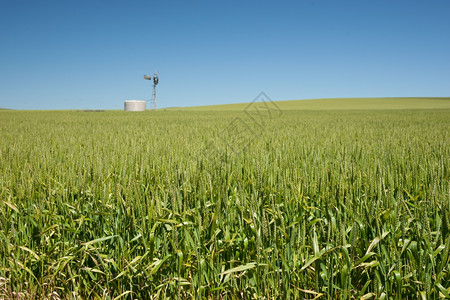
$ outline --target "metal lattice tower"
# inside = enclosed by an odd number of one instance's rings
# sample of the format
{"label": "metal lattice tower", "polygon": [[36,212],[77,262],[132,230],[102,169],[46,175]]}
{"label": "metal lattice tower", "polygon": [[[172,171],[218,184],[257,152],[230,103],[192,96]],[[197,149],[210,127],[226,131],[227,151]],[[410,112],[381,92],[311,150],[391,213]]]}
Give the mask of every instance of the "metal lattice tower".
{"label": "metal lattice tower", "polygon": [[155,111],[157,109],[156,92],[156,87],[159,82],[159,75],[157,71],[156,71],[153,76],[153,77],[149,75],[144,75],[144,79],[148,80],[152,80],[153,79],[153,91],[152,96],[153,96],[151,100],[149,100],[150,102],[150,107],[154,107],[153,108]]}

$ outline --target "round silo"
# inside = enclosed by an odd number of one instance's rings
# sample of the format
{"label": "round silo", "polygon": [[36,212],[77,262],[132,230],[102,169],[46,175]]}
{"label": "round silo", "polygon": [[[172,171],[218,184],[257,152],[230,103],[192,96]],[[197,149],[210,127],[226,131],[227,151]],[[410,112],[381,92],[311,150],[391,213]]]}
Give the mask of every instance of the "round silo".
{"label": "round silo", "polygon": [[146,101],[134,100],[126,100],[124,103],[124,111],[145,111],[146,109]]}

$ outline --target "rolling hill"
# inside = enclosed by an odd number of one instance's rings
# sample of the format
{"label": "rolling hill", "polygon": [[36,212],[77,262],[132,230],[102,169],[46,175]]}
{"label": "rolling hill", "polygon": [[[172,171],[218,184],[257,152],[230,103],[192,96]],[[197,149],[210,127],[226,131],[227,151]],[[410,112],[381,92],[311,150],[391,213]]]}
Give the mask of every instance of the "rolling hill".
{"label": "rolling hill", "polygon": [[[331,98],[321,99],[301,100],[275,101],[270,105],[275,105],[282,110],[384,110],[407,109],[450,109],[450,97],[440,98],[433,97],[409,98]],[[251,103],[238,103],[236,104],[202,106],[169,108],[166,110],[184,110],[207,111],[228,111],[243,110]]]}

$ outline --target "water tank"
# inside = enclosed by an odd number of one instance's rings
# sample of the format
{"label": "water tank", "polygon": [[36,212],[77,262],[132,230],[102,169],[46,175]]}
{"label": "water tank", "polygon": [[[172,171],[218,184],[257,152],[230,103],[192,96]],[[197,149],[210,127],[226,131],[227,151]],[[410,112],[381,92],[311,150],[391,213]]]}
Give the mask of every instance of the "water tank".
{"label": "water tank", "polygon": [[124,111],[145,111],[146,109],[146,101],[134,100],[126,100],[124,103]]}

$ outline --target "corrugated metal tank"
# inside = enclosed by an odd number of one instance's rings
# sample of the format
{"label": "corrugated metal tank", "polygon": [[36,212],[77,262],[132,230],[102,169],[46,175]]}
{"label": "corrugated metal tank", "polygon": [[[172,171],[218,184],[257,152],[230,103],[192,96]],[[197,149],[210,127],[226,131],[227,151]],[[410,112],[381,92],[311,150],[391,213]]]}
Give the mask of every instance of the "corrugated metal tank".
{"label": "corrugated metal tank", "polygon": [[126,100],[124,103],[124,111],[145,111],[146,109],[146,101],[134,100]]}

